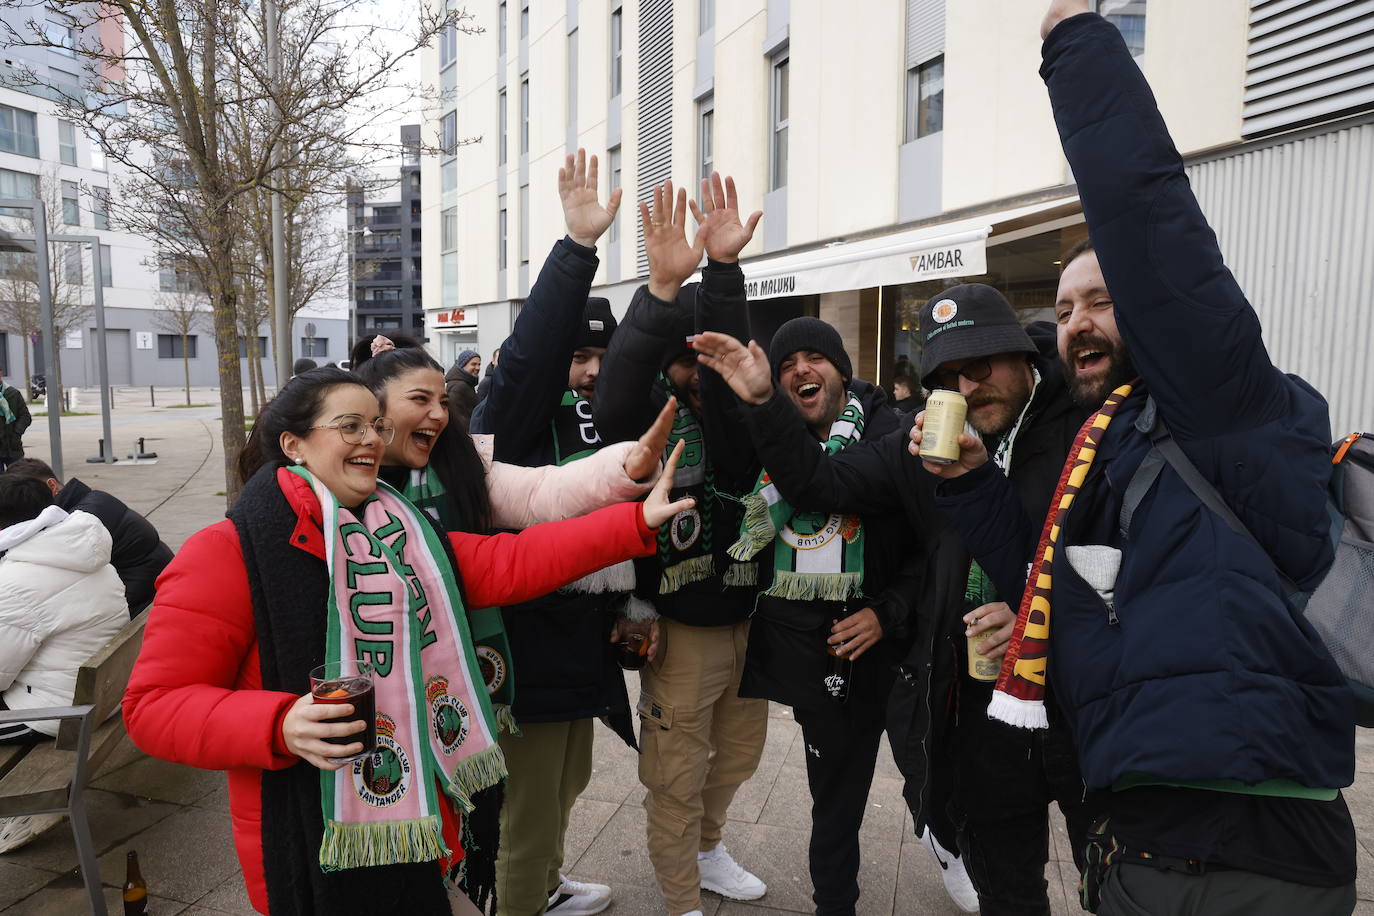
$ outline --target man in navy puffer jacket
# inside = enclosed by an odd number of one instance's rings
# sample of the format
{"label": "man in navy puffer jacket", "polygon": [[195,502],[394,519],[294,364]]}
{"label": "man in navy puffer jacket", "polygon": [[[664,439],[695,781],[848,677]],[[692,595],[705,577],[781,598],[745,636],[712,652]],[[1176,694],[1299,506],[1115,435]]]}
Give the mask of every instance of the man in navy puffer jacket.
{"label": "man in navy puffer jacket", "polygon": [[[1060,356],[1079,404],[1097,408],[1117,385],[1139,379],[1109,425],[1053,553],[1049,677],[1070,720],[1086,783],[1106,793],[1107,831],[1119,843],[1118,863],[1106,873],[1101,914],[1349,913],[1354,906],[1355,842],[1351,818],[1338,789],[1353,782],[1353,722],[1350,695],[1330,655],[1305,620],[1285,600],[1278,569],[1304,588],[1315,586],[1332,561],[1325,504],[1330,434],[1325,400],[1302,379],[1282,374],[1268,359],[1257,316],[1224,264],[1149,89],[1116,29],[1078,0],[1055,0],[1045,22],[1042,70],[1067,158],[1077,181],[1092,242],[1067,254],[1056,303]],[[1042,520],[1029,518],[978,440],[965,436],[961,461],[940,470],[939,498],[974,554],[1004,594],[1020,594]],[[1181,448],[1263,546],[1235,533],[1166,464],[1122,532],[1123,494],[1152,445],[1141,416],[1149,395]],[[1088,562],[1118,570],[1104,583]]]}

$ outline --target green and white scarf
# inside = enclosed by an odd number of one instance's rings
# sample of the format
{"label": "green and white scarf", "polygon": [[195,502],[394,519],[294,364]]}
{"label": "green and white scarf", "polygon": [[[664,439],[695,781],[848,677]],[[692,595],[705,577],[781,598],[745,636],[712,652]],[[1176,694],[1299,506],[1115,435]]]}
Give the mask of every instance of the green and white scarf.
{"label": "green and white scarf", "polygon": [[507,776],[495,720],[474,652],[453,569],[434,528],[416,508],[383,481],[358,510],[343,508],[331,492],[302,467],[289,469],[309,482],[321,503],[330,585],[326,610],[326,663],[358,658],[373,664],[378,741],[374,752],[338,771],[320,771],[324,834],[319,856],[323,871],[441,859],[448,854],[442,835],[436,784],[466,813],[472,810],[472,796]]}
{"label": "green and white scarf", "polygon": [[[500,607],[465,610],[475,653],[498,726],[505,732],[515,735],[521,734],[512,711],[515,697],[515,680],[513,676],[513,661]],[[410,470],[402,494],[410,502],[436,520],[445,531],[461,530],[460,520],[452,517],[452,502],[446,496],[446,490],[436,474],[427,467]]]}
{"label": "green and white scarf", "polygon": [[[765,468],[751,494],[744,499],[744,515],[739,538],[729,549],[730,556],[740,560],[751,559],[769,544],[773,544],[774,575],[772,584],[762,594],[797,601],[819,600],[842,601],[860,592],[864,571],[863,559],[864,531],[859,517],[794,510],[774,485]],[[820,445],[831,456],[862,437],[865,419],[862,404],[851,391],[846,405],[832,424],[826,441]]]}
{"label": "green and white scarf", "polygon": [[559,405],[550,421],[555,451],[555,464],[564,465],[595,453],[602,445],[602,439],[593,422],[590,402],[573,389],[569,388],[564,393]]}
{"label": "green and white scarf", "polygon": [[15,415],[5,395],[10,386],[7,386],[1,378],[0,380],[0,417],[5,425],[12,424],[15,420]]}

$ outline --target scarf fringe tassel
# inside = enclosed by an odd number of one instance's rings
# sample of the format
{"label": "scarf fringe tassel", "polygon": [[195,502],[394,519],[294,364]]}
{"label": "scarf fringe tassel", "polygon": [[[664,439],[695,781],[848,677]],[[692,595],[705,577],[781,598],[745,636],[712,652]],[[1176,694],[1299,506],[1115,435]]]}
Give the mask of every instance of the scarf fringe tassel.
{"label": "scarf fringe tassel", "polygon": [[778,570],[775,574],[774,583],[764,594],[792,601],[808,601],[812,600],[843,601],[858,592],[863,576],[855,572],[831,573],[800,573],[793,571]]}
{"label": "scarf fringe tassel", "polygon": [[523,733],[519,727],[510,705],[497,705],[493,704],[493,714],[497,731],[506,733],[514,737],[523,737]]}
{"label": "scarf fringe tassel", "polygon": [[1019,728],[1034,729],[1048,729],[1047,712],[1043,701],[1018,698],[999,690],[994,692],[986,714],[991,718]]}
{"label": "scarf fringe tassel", "polygon": [[778,533],[770,513],[771,506],[760,492],[753,492],[741,500],[743,508],[740,538],[727,549],[728,555],[735,560],[744,561],[753,559],[759,552],[773,541]]}
{"label": "scarf fringe tassel", "polygon": [[429,862],[444,858],[450,853],[443,840],[438,816],[433,815],[409,820],[369,822],[351,822],[327,821],[319,856],[322,871],[329,872],[366,866]]}
{"label": "scarf fringe tassel", "polygon": [[734,563],[728,567],[722,579],[724,587],[750,587],[758,585],[758,563]]}
{"label": "scarf fringe tassel", "polygon": [[664,569],[659,588],[659,595],[669,594],[693,582],[705,580],[713,576],[715,571],[713,557],[708,555],[693,557],[675,565]]}
{"label": "scarf fringe tassel", "polygon": [[506,778],[508,774],[503,752],[499,745],[492,744],[486,748],[458,762],[445,789],[446,793],[460,806],[462,813],[467,814],[473,810],[472,796]]}

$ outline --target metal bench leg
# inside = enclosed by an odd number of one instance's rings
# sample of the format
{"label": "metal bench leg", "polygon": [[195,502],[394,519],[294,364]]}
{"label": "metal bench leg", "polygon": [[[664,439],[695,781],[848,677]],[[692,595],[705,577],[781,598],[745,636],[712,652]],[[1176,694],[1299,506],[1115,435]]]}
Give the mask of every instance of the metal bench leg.
{"label": "metal bench leg", "polygon": [[92,912],[96,916],[109,916],[103,895],[101,878],[98,869],[98,864],[84,806],[84,794],[79,786],[74,786],[71,794],[69,815],[84,884]]}

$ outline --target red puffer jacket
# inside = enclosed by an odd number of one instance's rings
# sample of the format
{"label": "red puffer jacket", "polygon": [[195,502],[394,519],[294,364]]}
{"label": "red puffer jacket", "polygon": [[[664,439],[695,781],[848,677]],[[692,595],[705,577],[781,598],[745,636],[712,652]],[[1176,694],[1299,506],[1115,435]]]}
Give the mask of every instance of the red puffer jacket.
{"label": "red puffer jacket", "polygon": [[[155,602],[147,624],[143,645],[124,697],[123,712],[129,735],[137,746],[154,757],[201,768],[226,770],[234,839],[251,902],[261,913],[268,913],[261,845],[261,771],[284,769],[300,762],[283,744],[282,721],[297,696],[262,689],[253,611],[243,553],[233,522],[226,520],[205,528],[190,538],[158,579]],[[639,504],[622,503],[576,519],[535,526],[520,533],[490,536],[450,533],[468,602],[474,607],[499,606],[527,601],[614,562],[654,552],[654,532],[645,526]],[[277,479],[298,520],[287,549],[301,549],[323,560],[325,551],[319,502],[304,479],[282,470]],[[457,836],[446,823],[445,837]]]}

